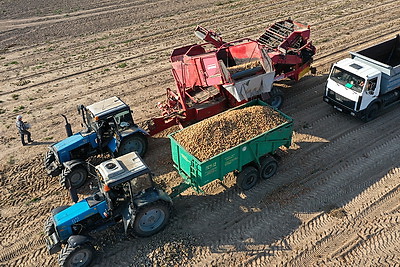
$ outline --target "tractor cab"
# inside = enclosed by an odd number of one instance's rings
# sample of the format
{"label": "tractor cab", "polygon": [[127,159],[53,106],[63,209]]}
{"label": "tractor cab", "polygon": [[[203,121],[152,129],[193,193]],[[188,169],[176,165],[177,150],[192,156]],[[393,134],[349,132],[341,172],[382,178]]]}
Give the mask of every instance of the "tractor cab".
{"label": "tractor cab", "polygon": [[151,171],[135,151],[122,156],[108,160],[94,167],[99,185],[99,191],[71,206],[64,206],[54,209],[45,224],[44,228],[46,245],[50,254],[62,251],[58,258],[61,266],[69,266],[74,262],[82,262],[82,266],[86,266],[91,263],[95,251],[91,234],[101,231],[123,221],[125,232],[140,237],[150,236],[162,230],[169,220],[172,201],[168,194],[154,186]]}
{"label": "tractor cab", "polygon": [[115,96],[85,107],[81,106],[78,107],[78,111],[83,113],[84,117],[84,122],[89,132],[90,131],[98,131],[101,127],[105,127],[107,129],[119,132],[123,131],[130,127],[138,127],[134,123],[130,108],[119,98]]}
{"label": "tractor cab", "polygon": [[112,211],[115,208],[120,207],[122,203],[125,203],[131,199],[133,199],[137,196],[144,190],[154,187],[154,184],[152,180],[152,175],[150,170],[145,163],[138,156],[131,153],[122,156],[117,159],[113,158],[102,163],[95,167],[99,185],[99,190],[106,200]]}
{"label": "tractor cab", "polygon": [[50,146],[45,158],[45,166],[49,175],[53,177],[60,175],[60,184],[66,188],[79,188],[84,184],[88,175],[86,161],[91,156],[105,153],[109,153],[112,156],[120,156],[134,151],[138,152],[140,156],[144,156],[147,150],[148,143],[147,139],[148,133],[134,123],[130,107],[117,97],[115,96],[90,105],[86,107],[82,105],[78,105],[78,111],[82,117],[83,125],[85,129],[77,133],[73,134],[70,126],[65,116],[67,133],[68,137]]}

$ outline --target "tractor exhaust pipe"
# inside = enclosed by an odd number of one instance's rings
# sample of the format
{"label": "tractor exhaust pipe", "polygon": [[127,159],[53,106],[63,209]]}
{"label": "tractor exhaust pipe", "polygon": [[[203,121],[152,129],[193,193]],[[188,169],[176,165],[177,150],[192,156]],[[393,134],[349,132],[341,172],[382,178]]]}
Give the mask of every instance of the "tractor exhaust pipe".
{"label": "tractor exhaust pipe", "polygon": [[66,122],[65,126],[67,137],[69,137],[73,135],[72,128],[67,119],[67,118],[64,114],[60,114],[64,117],[65,121],[65,124]]}

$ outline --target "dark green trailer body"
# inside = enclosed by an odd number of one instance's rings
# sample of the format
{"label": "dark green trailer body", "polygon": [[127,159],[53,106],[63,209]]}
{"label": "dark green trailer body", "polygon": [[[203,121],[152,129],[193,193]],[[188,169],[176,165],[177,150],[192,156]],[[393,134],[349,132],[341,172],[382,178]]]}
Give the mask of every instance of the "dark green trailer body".
{"label": "dark green trailer body", "polygon": [[[223,152],[211,158],[201,162],[184,148],[174,139],[174,135],[180,130],[169,135],[171,143],[172,158],[174,166],[185,181],[174,189],[171,195],[173,197],[181,193],[188,188],[192,187],[197,191],[201,191],[200,187],[205,185],[217,179],[222,180],[225,175],[234,171],[240,172],[246,166],[250,164],[260,167],[260,159],[268,155],[272,155],[279,147],[284,146],[288,148],[291,144],[293,129],[293,119],[277,110],[287,121],[278,126],[238,145]],[[267,106],[269,105],[257,99],[232,109],[239,109],[250,106],[259,105]]]}

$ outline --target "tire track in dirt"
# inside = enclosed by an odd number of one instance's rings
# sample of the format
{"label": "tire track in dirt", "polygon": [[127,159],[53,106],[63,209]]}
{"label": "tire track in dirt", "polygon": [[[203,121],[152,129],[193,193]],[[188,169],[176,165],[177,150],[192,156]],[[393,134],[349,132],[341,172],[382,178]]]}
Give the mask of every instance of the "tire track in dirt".
{"label": "tire track in dirt", "polygon": [[[366,224],[362,222],[357,224],[356,226],[352,225],[343,225],[343,224],[338,227],[337,226],[337,222],[327,221],[330,217],[325,214],[319,215],[302,225],[300,229],[296,229],[295,233],[289,236],[289,238],[284,238],[284,243],[291,247],[293,252],[301,250],[297,244],[306,240],[314,244],[321,244],[328,241],[332,233],[329,227],[337,227],[338,229],[361,229],[359,225],[374,227],[377,225]],[[382,184],[386,185],[386,187],[389,187],[384,194],[383,200],[387,201],[389,195],[394,202],[397,199],[394,196],[389,194],[394,191],[398,192],[399,185],[390,191],[391,187],[387,186],[387,182],[378,181],[379,185],[375,184],[369,189],[370,191],[372,187],[375,189],[379,188],[379,191],[382,191]],[[321,199],[315,196],[305,196],[305,199],[302,199],[297,205],[299,209],[292,209],[295,210],[299,210],[306,203],[318,201],[321,202],[327,199]],[[317,195],[324,196],[324,198],[343,199],[338,195],[346,194],[346,192],[341,190],[338,191],[339,193],[333,196],[325,197],[325,192],[319,192],[314,190],[312,195]],[[315,237],[319,235],[315,233],[320,229],[326,232],[320,240],[312,241],[310,240],[310,236],[314,233]],[[342,182],[352,175],[347,173],[343,176],[347,176],[346,178],[342,178],[341,181],[336,181],[333,179],[329,179],[329,181],[334,181],[333,185],[330,185],[334,188],[337,188],[339,184],[343,186]],[[290,262],[290,265],[304,265],[308,266],[316,263],[310,260],[309,262],[298,262],[296,261]],[[397,137],[387,142],[385,147],[389,146],[393,147],[393,143],[398,141],[396,140],[400,138],[398,135]],[[393,224],[393,221],[389,220],[384,222],[379,222],[383,225]],[[302,248],[306,251],[312,250],[313,246],[308,245],[306,248]],[[312,256],[318,255],[321,251],[314,250],[311,255]],[[392,148],[392,149],[384,154],[388,155],[394,152],[396,148]],[[375,197],[372,202],[374,203],[380,202]],[[349,163],[348,166],[358,166],[358,164],[353,164]],[[364,184],[361,178],[358,178],[359,180],[360,184]],[[262,259],[261,262],[268,262],[268,259]],[[380,151],[382,147],[378,147],[374,149]],[[357,159],[360,161],[364,161],[363,157]],[[326,191],[335,192],[335,190],[329,190],[329,187]],[[342,172],[346,172],[347,168],[343,168]],[[340,171],[334,171],[340,176]],[[351,217],[351,214],[346,214],[347,217]],[[269,246],[274,246],[278,245],[274,243]],[[388,203],[389,207],[394,203]],[[314,223],[316,219],[318,220],[317,224]],[[275,263],[270,261],[269,264],[273,264]],[[356,189],[361,187],[356,185]],[[345,205],[344,210],[348,210]],[[281,259],[280,255],[275,255]],[[363,216],[359,216],[357,217],[364,218]],[[375,154],[371,150],[371,154]],[[374,161],[373,157],[370,161]],[[372,165],[368,165],[373,169]],[[342,242],[337,242],[335,243],[339,244]],[[297,236],[294,239],[294,234]],[[368,193],[364,195],[369,196]],[[383,163],[384,159],[380,162]],[[267,247],[262,249],[268,249]],[[285,253],[284,251],[281,253]]]}
{"label": "tire track in dirt", "polygon": [[72,21],[80,19],[85,18],[103,15],[111,13],[115,13],[119,11],[126,11],[127,9],[131,9],[139,7],[143,8],[145,6],[152,6],[164,3],[170,1],[164,0],[159,0],[157,1],[152,1],[149,3],[145,3],[149,1],[136,1],[133,3],[125,3],[113,4],[97,8],[69,13],[68,12],[68,16],[64,15],[56,15],[41,17],[36,17],[21,19],[16,19],[4,21],[0,21],[0,26],[3,30],[2,33],[10,32],[17,29],[31,27],[35,26],[50,25],[60,22]]}
{"label": "tire track in dirt", "polygon": [[[320,239],[322,242],[317,241],[315,247],[307,248],[300,255],[289,262],[291,264],[306,264],[306,265],[314,263],[317,255],[326,254],[326,260],[330,260],[336,258],[345,257],[348,251],[358,247],[358,243],[368,239],[380,233],[384,230],[390,232],[390,228],[396,225],[389,216],[380,216],[379,211],[375,212],[372,210],[379,208],[381,204],[388,205],[396,204],[398,199],[400,186],[398,185],[394,188],[389,188],[382,196],[372,198],[368,206],[363,211],[358,214],[352,214],[347,208],[346,204],[343,209],[346,210],[346,217],[342,223],[334,225],[333,230],[327,229],[323,230],[328,233]],[[335,251],[328,253],[331,249],[328,248],[333,246],[335,247]],[[382,195],[382,187],[375,187]],[[373,242],[378,243],[382,241],[378,239]],[[387,186],[386,180],[384,184],[379,181],[377,182]],[[384,237],[380,237],[380,239],[386,239]],[[399,175],[394,178],[398,179]],[[348,238],[352,236],[354,238]]]}

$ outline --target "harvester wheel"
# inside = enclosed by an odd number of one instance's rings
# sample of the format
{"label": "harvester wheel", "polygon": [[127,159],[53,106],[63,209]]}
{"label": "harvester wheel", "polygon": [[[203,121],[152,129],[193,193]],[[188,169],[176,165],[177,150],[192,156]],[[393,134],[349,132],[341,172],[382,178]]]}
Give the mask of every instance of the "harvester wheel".
{"label": "harvester wheel", "polygon": [[282,105],[284,100],[284,96],[282,91],[279,88],[273,87],[270,93],[270,97],[267,102],[273,107],[277,109],[279,109]]}
{"label": "harvester wheel", "polygon": [[69,189],[67,180],[71,183],[71,187],[76,188],[83,186],[86,181],[88,174],[87,169],[82,166],[76,166],[71,169],[67,168],[64,168],[60,177],[60,183],[64,188]]}
{"label": "harvester wheel", "polygon": [[55,160],[55,156],[53,152],[51,151],[47,151],[46,153],[44,162],[46,169],[50,166],[51,163]]}
{"label": "harvester wheel", "polygon": [[268,179],[275,175],[276,171],[277,171],[278,165],[277,161],[273,158],[269,156],[267,156],[260,161],[261,168],[260,169],[260,177],[263,179]]}
{"label": "harvester wheel", "polygon": [[134,134],[134,135],[127,137],[123,139],[119,148],[118,149],[118,156],[124,155],[131,152],[135,151],[142,157],[144,156],[147,150],[148,144],[148,142],[147,137],[141,134]]}
{"label": "harvester wheel", "polygon": [[146,205],[138,210],[136,214],[131,233],[135,236],[142,237],[146,237],[151,236],[157,233],[163,229],[166,225],[170,217],[171,211],[171,205],[163,201],[156,201],[156,202]]}
{"label": "harvester wheel", "polygon": [[70,267],[75,266],[83,267],[85,266],[89,266],[93,260],[95,252],[95,250],[92,244],[88,243],[84,243],[84,244],[76,246],[77,247],[72,247],[67,244],[62,250],[58,257],[58,261],[61,266],[66,266]]}
{"label": "harvester wheel", "polygon": [[243,190],[248,190],[255,186],[259,178],[259,172],[256,167],[251,166],[247,166],[237,175],[236,182],[240,189],[241,188]]}
{"label": "harvester wheel", "polygon": [[44,227],[44,233],[48,236],[52,235],[55,231],[55,229],[53,221],[51,215],[50,218],[49,216],[45,222]]}

